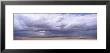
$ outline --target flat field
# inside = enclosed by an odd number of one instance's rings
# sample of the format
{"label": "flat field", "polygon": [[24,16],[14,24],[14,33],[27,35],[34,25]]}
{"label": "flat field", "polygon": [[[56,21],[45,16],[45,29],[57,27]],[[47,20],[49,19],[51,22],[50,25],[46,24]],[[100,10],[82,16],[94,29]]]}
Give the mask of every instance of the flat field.
{"label": "flat field", "polygon": [[96,37],[88,36],[16,36],[15,35],[14,40],[73,40],[71,39],[78,40],[97,40],[97,38]]}

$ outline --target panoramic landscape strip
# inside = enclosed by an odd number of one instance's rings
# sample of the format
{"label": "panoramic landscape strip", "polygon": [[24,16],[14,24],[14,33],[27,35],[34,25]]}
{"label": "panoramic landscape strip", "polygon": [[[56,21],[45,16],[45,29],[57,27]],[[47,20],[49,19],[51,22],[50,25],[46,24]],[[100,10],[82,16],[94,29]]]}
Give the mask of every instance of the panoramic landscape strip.
{"label": "panoramic landscape strip", "polygon": [[97,38],[97,13],[14,13],[13,20],[14,18],[14,40],[96,40]]}

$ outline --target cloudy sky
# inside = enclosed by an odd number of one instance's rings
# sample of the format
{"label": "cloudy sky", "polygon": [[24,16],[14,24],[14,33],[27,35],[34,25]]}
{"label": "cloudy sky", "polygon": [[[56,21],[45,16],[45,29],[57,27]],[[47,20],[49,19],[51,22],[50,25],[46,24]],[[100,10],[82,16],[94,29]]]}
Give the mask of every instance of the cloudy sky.
{"label": "cloudy sky", "polygon": [[58,36],[56,35],[61,36],[67,36],[82,35],[87,35],[96,36],[97,34],[97,14],[95,13],[37,13],[33,14],[14,14],[14,35],[17,36],[15,35],[22,36],[20,35],[25,35],[29,36],[27,35],[43,36],[48,36],[46,35],[51,36]]}

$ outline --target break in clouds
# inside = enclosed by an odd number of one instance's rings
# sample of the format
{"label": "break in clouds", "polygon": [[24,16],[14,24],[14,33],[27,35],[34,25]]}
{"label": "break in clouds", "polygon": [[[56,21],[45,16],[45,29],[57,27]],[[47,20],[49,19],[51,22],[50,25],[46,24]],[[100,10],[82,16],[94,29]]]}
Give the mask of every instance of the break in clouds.
{"label": "break in clouds", "polygon": [[14,35],[17,36],[32,36],[30,35],[39,36],[72,36],[77,35],[77,36],[79,35],[86,36],[84,35],[88,36],[92,36],[96,37],[97,35],[97,14],[95,13],[37,13],[35,14],[14,14]]}

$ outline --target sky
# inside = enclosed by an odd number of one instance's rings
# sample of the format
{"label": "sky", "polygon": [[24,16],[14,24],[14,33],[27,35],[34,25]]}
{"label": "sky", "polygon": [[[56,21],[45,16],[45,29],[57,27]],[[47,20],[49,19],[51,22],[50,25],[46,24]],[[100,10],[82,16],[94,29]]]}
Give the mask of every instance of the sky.
{"label": "sky", "polygon": [[84,36],[85,35],[92,36],[96,36],[97,34],[97,13],[37,13],[23,14],[24,13],[19,14],[21,13],[17,14],[18,13],[14,14],[14,35],[16,36],[20,36],[24,35],[26,36],[30,35],[31,37],[31,35],[40,36],[71,36],[78,35],[76,36],[80,35]]}

